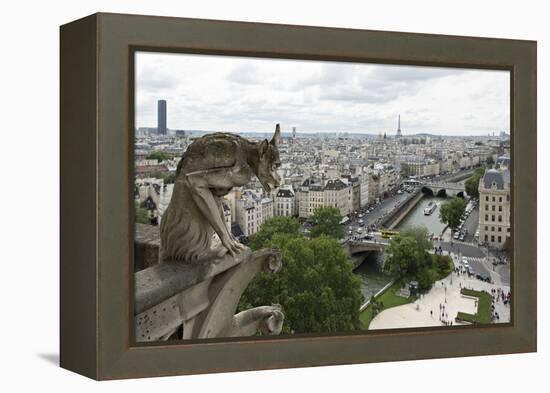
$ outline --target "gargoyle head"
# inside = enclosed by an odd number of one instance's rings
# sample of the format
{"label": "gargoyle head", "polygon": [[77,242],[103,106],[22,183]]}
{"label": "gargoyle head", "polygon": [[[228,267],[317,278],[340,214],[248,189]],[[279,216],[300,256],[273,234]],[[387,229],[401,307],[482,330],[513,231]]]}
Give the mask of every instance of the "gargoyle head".
{"label": "gargoyle head", "polygon": [[278,123],[273,137],[268,143],[267,139],[260,143],[259,148],[260,158],[256,170],[256,174],[263,187],[266,192],[270,192],[271,188],[277,188],[280,184],[280,178],[277,171],[281,164],[278,147],[280,140],[280,126]]}

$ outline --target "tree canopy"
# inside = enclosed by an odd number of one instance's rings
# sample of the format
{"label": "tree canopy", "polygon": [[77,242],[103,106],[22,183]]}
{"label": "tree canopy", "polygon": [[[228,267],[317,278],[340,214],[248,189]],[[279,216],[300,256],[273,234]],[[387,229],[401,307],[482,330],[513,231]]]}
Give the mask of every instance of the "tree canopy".
{"label": "tree canopy", "polygon": [[467,194],[471,197],[475,198],[479,198],[479,183],[480,179],[484,176],[484,172],[485,172],[484,168],[479,168],[466,180],[465,185],[465,190]]}
{"label": "tree canopy", "polygon": [[342,216],[338,208],[331,207],[322,207],[315,210],[312,217],[314,224],[310,231],[311,237],[316,237],[324,235],[339,239],[343,236],[343,228],[340,224]]}
{"label": "tree canopy", "polygon": [[164,152],[159,151],[155,151],[146,156],[147,159],[153,160],[157,160],[158,164],[159,163],[163,161],[168,160],[172,158],[172,155],[169,154]]}
{"label": "tree canopy", "polygon": [[412,237],[416,241],[417,247],[419,251],[425,251],[431,249],[433,245],[430,239],[430,234],[428,230],[425,226],[409,226],[400,231],[400,235],[403,237]]}
{"label": "tree canopy", "polygon": [[433,284],[437,280],[448,275],[454,266],[449,256],[435,255],[428,254],[428,250],[432,248],[432,243],[428,236],[428,230],[424,227],[411,227],[405,229],[391,239],[389,244],[385,251],[384,269],[391,274],[401,280],[409,279],[413,279],[417,280],[421,291],[427,291]]}
{"label": "tree canopy", "polygon": [[439,215],[440,221],[448,225],[453,231],[457,229],[460,224],[460,221],[466,207],[466,202],[463,198],[457,197],[453,197],[451,200],[443,204],[440,209]]}
{"label": "tree canopy", "polygon": [[384,270],[397,277],[403,277],[409,273],[412,273],[413,267],[415,271],[417,266],[419,257],[417,251],[418,250],[416,242],[414,238],[406,236],[396,235],[391,239],[389,244],[385,251]]}
{"label": "tree canopy", "polygon": [[298,233],[297,220],[287,217],[276,217],[266,222],[257,234],[250,239],[254,248],[276,247],[282,252],[283,266],[278,274],[261,273],[252,281],[241,298],[239,305],[239,311],[267,304],[280,304],[286,317],[283,327],[283,333],[301,333],[336,332],[359,329],[359,308],[363,300],[360,280],[352,271],[352,264],[347,255],[336,239],[324,235],[308,240]]}
{"label": "tree canopy", "polygon": [[299,236],[299,231],[300,225],[297,219],[295,218],[280,216],[275,216],[264,223],[258,232],[250,237],[250,248],[253,250],[257,250],[267,245],[272,239],[275,234],[284,234],[294,236]]}
{"label": "tree canopy", "polygon": [[430,257],[427,250],[431,249],[432,245],[428,231],[425,227],[408,227],[403,230],[397,235],[392,238],[385,252],[385,258],[384,269],[394,276],[401,277],[408,275],[414,275],[427,263],[431,263]]}
{"label": "tree canopy", "polygon": [[135,222],[137,223],[146,224],[150,224],[150,220],[148,210],[140,205],[138,202],[135,202]]}
{"label": "tree canopy", "polygon": [[171,184],[175,183],[175,179],[176,177],[175,173],[172,173],[164,172],[157,171],[152,173],[151,174],[150,176],[154,178],[161,179],[164,181],[164,184]]}

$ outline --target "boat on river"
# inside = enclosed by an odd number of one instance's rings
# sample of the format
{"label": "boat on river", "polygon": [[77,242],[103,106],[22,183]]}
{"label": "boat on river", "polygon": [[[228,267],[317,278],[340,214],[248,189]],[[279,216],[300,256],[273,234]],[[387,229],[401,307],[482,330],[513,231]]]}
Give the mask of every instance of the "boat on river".
{"label": "boat on river", "polygon": [[436,210],[437,206],[435,202],[431,201],[430,201],[424,210],[424,215],[430,215]]}

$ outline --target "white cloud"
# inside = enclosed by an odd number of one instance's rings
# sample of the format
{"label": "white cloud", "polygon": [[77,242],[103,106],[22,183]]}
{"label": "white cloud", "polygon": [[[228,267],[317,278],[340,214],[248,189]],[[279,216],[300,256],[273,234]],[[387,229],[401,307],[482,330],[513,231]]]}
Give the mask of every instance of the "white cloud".
{"label": "white cloud", "polygon": [[168,127],[175,129],[189,129],[236,131],[271,131],[275,123],[281,123],[284,131],[295,125],[301,131],[342,131],[374,133],[395,131],[397,114],[401,113],[403,134],[421,132],[461,135],[480,134],[509,129],[509,73],[504,71],[468,70],[464,69],[290,60],[180,54],[138,53],[136,61],[136,126],[154,126],[156,122],[156,99],[166,99],[168,103]]}

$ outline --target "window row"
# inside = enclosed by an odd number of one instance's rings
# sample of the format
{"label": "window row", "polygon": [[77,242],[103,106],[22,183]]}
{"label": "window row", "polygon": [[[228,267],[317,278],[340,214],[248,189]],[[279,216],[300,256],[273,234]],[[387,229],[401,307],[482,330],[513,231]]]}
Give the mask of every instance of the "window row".
{"label": "window row", "polygon": [[[503,197],[501,196],[498,197],[498,202],[503,202]],[[510,201],[510,196],[508,193],[506,196],[506,201]],[[496,197],[494,196],[492,196],[491,199],[492,202],[496,202]],[[489,202],[490,198],[489,196],[485,196],[485,201],[488,202]]]}
{"label": "window row", "polygon": [[[502,238],[503,237],[499,236],[498,235],[497,240],[498,238],[497,243],[502,243]],[[495,237],[496,236],[492,235],[490,237],[491,240],[490,241],[494,243],[495,241]],[[489,240],[489,236],[487,235],[485,235],[485,241],[488,242]]]}

